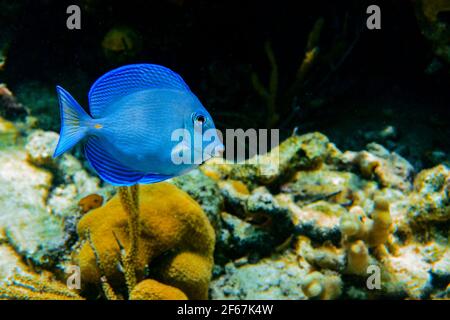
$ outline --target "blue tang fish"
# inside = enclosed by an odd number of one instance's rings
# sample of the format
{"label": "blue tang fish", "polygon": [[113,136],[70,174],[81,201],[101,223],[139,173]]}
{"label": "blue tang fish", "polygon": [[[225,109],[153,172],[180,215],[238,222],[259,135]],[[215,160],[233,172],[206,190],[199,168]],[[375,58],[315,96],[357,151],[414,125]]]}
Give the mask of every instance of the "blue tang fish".
{"label": "blue tang fish", "polygon": [[[85,154],[89,162],[101,178],[107,182],[117,186],[130,186],[138,183],[147,184],[165,180],[182,174],[194,168],[203,161],[220,154],[224,148],[210,115],[180,76],[166,67],[152,64],[136,64],[117,68],[100,77],[92,86],[89,93],[89,116],[66,90],[57,85],[57,90],[61,115],[61,129],[59,141],[53,157],[61,155],[82,140],[86,140],[85,147]],[[185,159],[191,160],[193,155],[201,157],[201,161],[174,161],[182,153]],[[180,136],[173,133],[183,131],[180,142]],[[209,132],[207,140],[202,136]]]}

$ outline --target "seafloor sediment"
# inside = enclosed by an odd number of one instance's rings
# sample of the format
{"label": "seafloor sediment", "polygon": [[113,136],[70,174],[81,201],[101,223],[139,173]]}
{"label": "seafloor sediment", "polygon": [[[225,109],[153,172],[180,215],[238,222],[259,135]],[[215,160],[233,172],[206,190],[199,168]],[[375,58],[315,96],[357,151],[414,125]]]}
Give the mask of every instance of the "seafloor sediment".
{"label": "seafloor sediment", "polygon": [[[58,139],[57,133],[34,129],[32,118],[15,122],[0,119],[0,297],[10,299],[79,299],[104,297],[142,299],[295,299],[450,298],[450,260],[449,237],[450,211],[450,169],[443,164],[417,172],[406,159],[376,143],[368,144],[366,150],[342,152],[322,134],[317,132],[289,138],[267,155],[260,157],[258,163],[241,165],[209,162],[194,171],[165,183],[141,188],[141,229],[137,271],[139,284],[127,295],[120,263],[121,251],[128,246],[126,218],[114,195],[114,188],[103,184],[70,153],[55,160],[51,156]],[[74,265],[81,268],[81,290],[71,290],[66,287],[67,272]],[[379,274],[379,283],[369,276]],[[108,295],[108,289],[114,290],[116,295]]]}

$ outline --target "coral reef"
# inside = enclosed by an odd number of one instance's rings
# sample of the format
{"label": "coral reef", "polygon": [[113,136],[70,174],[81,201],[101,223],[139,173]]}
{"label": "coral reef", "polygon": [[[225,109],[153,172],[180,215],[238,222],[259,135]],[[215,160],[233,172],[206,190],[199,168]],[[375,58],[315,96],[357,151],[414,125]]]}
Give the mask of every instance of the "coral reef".
{"label": "coral reef", "polygon": [[[245,164],[219,163],[213,159],[186,175],[167,182],[143,186],[134,194],[124,190],[115,195],[111,187],[102,187],[71,154],[58,160],[52,159],[50,152],[57,138],[55,133],[29,129],[25,137],[18,129],[18,145],[0,148],[0,160],[3,164],[0,177],[4,190],[0,201],[15,215],[2,215],[0,239],[0,273],[5,284],[1,297],[17,299],[74,299],[103,297],[110,299],[303,299],[446,298],[450,279],[448,185],[450,171],[444,164],[416,173],[405,159],[377,144],[369,144],[367,150],[342,152],[321,133],[313,133],[289,138],[257,161]],[[62,271],[73,264],[81,266],[82,288],[81,292],[63,291],[61,285],[65,277]],[[128,219],[133,208],[131,199],[138,200],[140,212],[137,226],[130,224]],[[371,289],[366,285],[371,270],[379,270],[380,288]],[[54,275],[30,270],[30,265],[52,271]],[[136,239],[131,246],[130,232]],[[131,203],[125,211],[123,201]],[[130,251],[135,263],[131,264]]]}
{"label": "coral reef", "polygon": [[368,150],[360,152],[345,152],[343,156],[343,161],[347,164],[352,164],[358,167],[363,177],[370,179],[374,178],[380,183],[382,187],[395,188],[404,191],[408,191],[413,187],[411,182],[414,171],[413,167],[401,156],[393,152],[391,153],[382,146],[375,143],[371,143],[367,145]]}
{"label": "coral reef", "polygon": [[[382,29],[368,34],[364,16],[368,4],[364,1],[290,1],[280,4],[235,5],[228,1],[152,1],[150,10],[137,10],[133,5],[81,0],[83,30],[61,34],[65,22],[53,16],[58,12],[65,18],[57,1],[45,1],[45,11],[34,1],[0,1],[0,299],[108,299],[113,300],[206,299],[450,299],[450,159],[449,128],[450,0],[385,1],[382,10]],[[60,122],[55,84],[63,85],[87,108],[89,86],[106,70],[123,65],[148,61],[171,67],[191,83],[191,89],[209,109],[218,128],[279,128],[270,140],[284,142],[239,164],[214,158],[184,175],[154,185],[116,188],[100,180],[87,162],[79,145],[57,159],[53,159]],[[81,289],[71,290],[66,284],[71,268],[81,267]],[[95,27],[93,32],[85,32],[88,26]]]}
{"label": "coral reef", "polygon": [[[266,188],[262,187],[253,190],[252,194],[245,194],[236,189],[236,182],[227,180],[219,183],[225,199],[226,210],[233,213],[232,216],[223,211],[222,214],[224,229],[228,230],[230,235],[229,239],[226,243],[226,247],[235,254],[239,255],[246,252],[252,252],[255,254],[264,252],[283,243],[283,242],[292,235],[293,227],[288,210],[280,205],[277,200]],[[237,188],[242,187],[238,183]],[[248,192],[245,188],[243,192]],[[240,219],[235,219],[236,215]]]}
{"label": "coral reef", "polygon": [[414,181],[414,191],[410,196],[411,207],[408,213],[410,218],[416,223],[445,222],[450,220],[450,200],[449,196],[450,180],[450,171],[444,165],[440,165],[427,170],[424,170],[417,175]]}
{"label": "coral reef", "polygon": [[301,288],[304,278],[309,271],[309,265],[307,264],[303,267],[298,263],[296,255],[290,251],[263,259],[255,263],[251,263],[246,259],[240,259],[225,265],[223,274],[213,280],[211,284],[210,293],[212,299],[248,299],[252,300],[273,299],[305,299],[306,297]]}
{"label": "coral reef", "polygon": [[[225,200],[226,213],[222,213],[224,225],[230,232],[224,235],[236,256],[228,255],[229,261],[216,270],[211,289],[211,297],[216,298],[240,298],[257,299],[261,298],[334,299],[341,297],[364,299],[381,297],[410,298],[420,298],[445,295],[450,273],[449,264],[447,192],[448,170],[443,164],[416,174],[407,160],[375,143],[369,144],[368,149],[360,152],[341,152],[321,134],[315,133],[290,138],[273,150],[280,161],[280,170],[267,177],[260,174],[262,165],[248,165],[232,167],[228,163],[220,167],[213,162],[203,165],[201,170],[215,176]],[[236,237],[244,244],[268,241],[262,235],[258,222],[247,219],[247,202],[250,196],[261,189],[270,194],[284,214],[280,216],[295,227],[284,234],[285,242],[279,246],[271,244],[272,250],[266,248],[265,254],[255,256],[254,247],[236,246]],[[380,272],[381,288],[371,289],[365,285],[373,266]],[[301,275],[301,280],[283,279],[282,275],[288,269]],[[278,291],[285,286],[297,287],[297,293],[285,296]],[[280,262],[280,271],[273,266],[280,260],[290,260],[289,266]],[[275,156],[268,153],[267,158]]]}
{"label": "coral reef", "polygon": [[6,261],[1,269],[11,271],[15,266],[14,259],[5,258],[15,256],[11,252],[10,245],[26,261],[30,261],[37,266],[55,267],[70,255],[67,250],[74,241],[76,221],[80,216],[77,200],[87,193],[100,192],[99,182],[97,178],[90,177],[77,159],[69,155],[57,161],[51,158],[51,151],[57,142],[58,134],[27,128],[27,123],[14,122],[5,122],[3,127],[8,130],[9,135],[2,136],[6,139],[13,139],[13,143],[4,143],[0,148],[0,160],[2,164],[0,171],[0,182],[2,186],[2,191],[0,195],[0,204],[3,209],[0,218],[0,229],[4,231],[4,242],[9,246],[1,248]]}
{"label": "coral reef", "polygon": [[199,169],[195,169],[184,175],[168,180],[181,189],[189,194],[192,198],[198,202],[206,214],[217,234],[221,228],[220,212],[222,211],[223,203],[223,196],[222,196],[219,188],[212,178],[209,177],[200,170]]}
{"label": "coral reef", "polygon": [[[213,264],[213,252],[215,240],[214,232],[200,206],[185,193],[172,185],[165,182],[141,187],[139,196],[140,202],[140,224],[138,234],[139,239],[136,255],[136,274],[138,291],[136,297],[148,294],[149,297],[169,294],[167,286],[175,287],[173,294],[180,298],[179,289],[190,299],[207,299],[207,292]],[[125,272],[121,271],[123,264],[123,258],[122,249],[126,252],[130,249],[129,231],[127,221],[127,217],[117,195],[102,207],[92,210],[81,219],[78,225],[78,233],[81,239],[81,247],[75,258],[76,263],[80,266],[83,277],[83,284],[87,286],[100,284],[100,277],[105,277],[113,288],[123,288]],[[141,281],[148,277],[162,283],[152,289],[151,284],[157,285],[155,281],[140,285]]]}

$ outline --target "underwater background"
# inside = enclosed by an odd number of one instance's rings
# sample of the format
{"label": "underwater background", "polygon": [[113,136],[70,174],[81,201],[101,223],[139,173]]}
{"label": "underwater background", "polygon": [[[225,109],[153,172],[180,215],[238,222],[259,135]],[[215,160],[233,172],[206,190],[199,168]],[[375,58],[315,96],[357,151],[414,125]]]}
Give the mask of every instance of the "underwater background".
{"label": "underwater background", "polygon": [[[0,299],[450,299],[450,291],[450,37],[450,0],[332,1],[208,1],[204,0],[112,1],[0,1]],[[84,107],[88,106],[87,92],[96,79],[109,70],[131,63],[153,63],[166,66],[180,74],[207,108],[218,129],[280,129],[280,144],[262,158],[269,161],[279,154],[278,170],[263,174],[259,164],[221,164],[211,160],[189,173],[163,182],[139,187],[140,217],[135,268],[136,283],[130,286],[125,253],[131,246],[128,218],[115,187],[101,181],[87,162],[80,145],[58,159],[52,158],[59,136],[60,120],[56,84],[65,87]],[[74,4],[81,8],[81,30],[67,29],[67,6]],[[381,30],[367,29],[367,6],[374,4],[381,8]],[[379,273],[380,286],[368,278]],[[74,276],[80,271],[79,284]]]}

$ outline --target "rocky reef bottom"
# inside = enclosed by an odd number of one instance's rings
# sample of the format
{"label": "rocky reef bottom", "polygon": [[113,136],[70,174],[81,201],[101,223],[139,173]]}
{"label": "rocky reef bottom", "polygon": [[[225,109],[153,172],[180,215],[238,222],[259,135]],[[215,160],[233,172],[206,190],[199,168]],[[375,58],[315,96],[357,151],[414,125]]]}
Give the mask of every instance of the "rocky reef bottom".
{"label": "rocky reef bottom", "polygon": [[[443,164],[417,172],[407,160],[377,143],[368,143],[366,150],[342,152],[322,134],[317,132],[289,138],[269,153],[244,164],[232,164],[212,160],[187,174],[164,183],[141,187],[140,196],[141,214],[137,272],[139,282],[131,292],[126,292],[120,254],[129,247],[126,220],[113,187],[102,184],[75,156],[67,155],[55,160],[51,156],[58,139],[57,133],[31,128],[29,120],[14,123],[0,118],[0,299],[96,299],[100,298],[163,299],[372,299],[380,298],[409,299],[450,299],[450,169]],[[75,268],[80,270],[80,288],[67,288],[66,283]]]}

